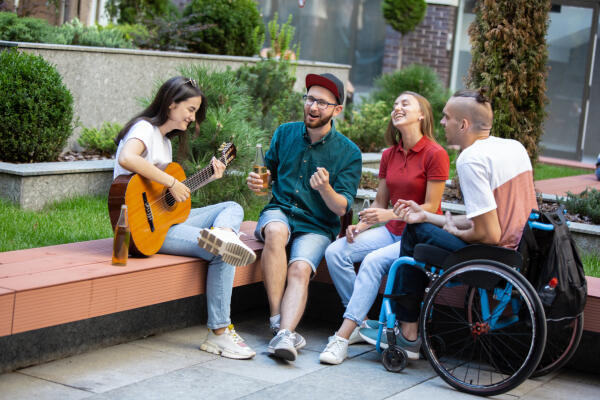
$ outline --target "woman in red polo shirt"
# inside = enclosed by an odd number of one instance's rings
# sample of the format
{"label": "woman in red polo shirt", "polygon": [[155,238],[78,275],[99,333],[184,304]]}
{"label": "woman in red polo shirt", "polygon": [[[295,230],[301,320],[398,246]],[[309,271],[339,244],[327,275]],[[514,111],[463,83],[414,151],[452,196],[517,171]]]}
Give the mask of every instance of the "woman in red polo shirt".
{"label": "woman in red polo shirt", "polygon": [[[347,357],[347,346],[364,340],[357,331],[361,327],[369,327],[365,319],[377,295],[381,281],[399,255],[401,236],[406,223],[398,220],[389,205],[395,203],[398,198],[408,198],[415,201],[428,211],[441,214],[441,199],[449,172],[449,159],[447,153],[435,140],[433,133],[433,116],[430,104],[422,95],[407,91],[399,95],[394,104],[389,124],[385,136],[387,144],[391,146],[382,153],[379,174],[380,179],[376,197],[371,207],[359,213],[360,223],[348,227],[345,238],[338,239],[327,248],[325,255],[330,275],[346,309],[343,323],[320,355],[320,361],[329,364],[340,364]],[[362,262],[357,275],[354,268],[355,262]]]}

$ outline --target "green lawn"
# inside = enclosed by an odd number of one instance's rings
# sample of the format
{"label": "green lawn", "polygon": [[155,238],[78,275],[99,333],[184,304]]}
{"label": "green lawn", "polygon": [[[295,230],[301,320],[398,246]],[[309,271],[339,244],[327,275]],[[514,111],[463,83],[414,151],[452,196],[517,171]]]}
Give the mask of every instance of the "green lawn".
{"label": "green lawn", "polygon": [[107,209],[107,199],[104,195],[100,197],[80,197],[60,202],[47,206],[41,211],[26,211],[4,201],[0,201],[0,251],[5,251],[21,249],[105,238],[112,236],[112,232]]}
{"label": "green lawn", "polygon": [[563,177],[588,174],[592,174],[594,171],[587,169],[569,167],[537,163],[534,169],[534,181],[540,180]]}

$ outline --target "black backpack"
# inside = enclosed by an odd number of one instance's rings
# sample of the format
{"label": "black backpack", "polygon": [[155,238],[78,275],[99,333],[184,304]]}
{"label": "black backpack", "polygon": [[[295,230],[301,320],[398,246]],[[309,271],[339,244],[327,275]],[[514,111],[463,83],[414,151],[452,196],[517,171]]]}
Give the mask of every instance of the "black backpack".
{"label": "black backpack", "polygon": [[552,320],[575,317],[582,313],[585,306],[587,295],[587,286],[583,266],[578,253],[577,248],[568,228],[564,215],[563,206],[554,212],[544,213],[535,210],[531,211],[540,215],[538,222],[553,225],[554,230],[546,231],[525,227],[519,248],[523,257],[524,267],[523,273],[535,288],[544,306],[546,318]]}

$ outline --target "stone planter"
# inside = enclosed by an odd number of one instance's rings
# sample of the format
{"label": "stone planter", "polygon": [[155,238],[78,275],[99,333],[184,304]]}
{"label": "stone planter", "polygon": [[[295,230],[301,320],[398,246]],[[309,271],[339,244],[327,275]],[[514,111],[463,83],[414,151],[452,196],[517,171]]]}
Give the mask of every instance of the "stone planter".
{"label": "stone planter", "polygon": [[17,164],[0,162],[0,196],[19,205],[25,209],[40,210],[45,204],[71,197],[85,195],[107,195],[112,180],[114,160],[95,160],[89,161],[55,162],[24,164]]}

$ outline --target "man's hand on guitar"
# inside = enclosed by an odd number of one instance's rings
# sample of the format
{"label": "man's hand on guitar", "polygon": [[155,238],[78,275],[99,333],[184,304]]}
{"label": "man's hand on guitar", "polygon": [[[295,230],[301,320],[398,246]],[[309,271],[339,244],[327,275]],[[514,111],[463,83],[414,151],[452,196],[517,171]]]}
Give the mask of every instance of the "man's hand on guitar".
{"label": "man's hand on guitar", "polygon": [[190,197],[191,190],[186,185],[174,178],[174,182],[173,186],[168,189],[171,193],[174,199],[178,202],[182,202],[186,200]]}
{"label": "man's hand on guitar", "polygon": [[213,157],[211,161],[211,162],[214,172],[209,181],[213,181],[222,178],[223,175],[226,168],[226,165],[221,161]]}

